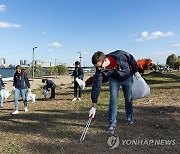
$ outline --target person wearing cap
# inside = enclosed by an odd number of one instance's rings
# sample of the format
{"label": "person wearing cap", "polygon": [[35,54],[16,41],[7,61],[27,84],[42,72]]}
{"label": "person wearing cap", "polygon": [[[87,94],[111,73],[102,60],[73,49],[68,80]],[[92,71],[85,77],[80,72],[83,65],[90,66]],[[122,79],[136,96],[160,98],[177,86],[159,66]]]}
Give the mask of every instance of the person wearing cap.
{"label": "person wearing cap", "polygon": [[83,70],[80,65],[80,63],[81,62],[77,61],[75,63],[75,68],[72,75],[70,76],[74,77],[74,97],[72,101],[77,101],[75,100],[81,101],[82,90],[77,81],[76,80],[77,78],[83,80],[84,74]]}
{"label": "person wearing cap", "polygon": [[1,73],[0,75],[0,108],[3,108],[3,100],[1,92],[1,90],[5,88],[5,86],[1,77]]}
{"label": "person wearing cap", "polygon": [[92,107],[89,111],[89,116],[91,116],[94,118],[96,111],[96,106],[97,102],[101,89],[103,76],[107,76],[109,79],[109,83],[110,99],[108,117],[109,125],[107,131],[108,133],[113,134],[114,134],[115,128],[117,124],[117,113],[118,99],[118,95],[120,88],[121,85],[125,100],[125,106],[127,122],[128,124],[132,124],[133,122],[133,103],[132,94],[133,74],[134,74],[137,79],[140,80],[141,76],[138,70],[137,64],[134,57],[129,53],[126,52],[122,50],[117,50],[115,51],[110,53],[106,55],[101,51],[95,52],[93,56],[92,57],[92,62],[95,67],[96,67],[96,71],[92,87],[91,93]]}
{"label": "person wearing cap", "polygon": [[46,79],[42,79],[42,83],[43,83],[47,84],[43,87],[47,90],[50,88],[51,90],[51,94],[50,99],[54,99],[55,97],[55,92],[56,84],[51,80]]}
{"label": "person wearing cap", "polygon": [[30,83],[26,73],[24,72],[26,71],[23,71],[21,66],[19,65],[16,66],[16,71],[14,75],[13,82],[14,99],[15,111],[11,114],[17,114],[19,113],[18,108],[18,100],[20,93],[24,104],[24,111],[27,112],[28,112],[27,103],[26,95],[28,89],[29,92],[30,90],[31,92],[30,87]]}

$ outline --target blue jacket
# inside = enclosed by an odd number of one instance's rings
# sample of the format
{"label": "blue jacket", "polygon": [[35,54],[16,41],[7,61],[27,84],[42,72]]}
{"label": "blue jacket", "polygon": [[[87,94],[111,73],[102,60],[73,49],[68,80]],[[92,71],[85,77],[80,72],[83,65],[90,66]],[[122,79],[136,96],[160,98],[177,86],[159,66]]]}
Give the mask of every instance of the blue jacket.
{"label": "blue jacket", "polygon": [[55,88],[56,86],[56,84],[51,80],[46,80],[46,88]]}
{"label": "blue jacket", "polygon": [[22,74],[18,74],[17,71],[14,75],[14,79],[13,86],[15,86],[15,88],[20,89],[25,89],[30,88],[30,84],[27,76],[26,73],[23,72]]}
{"label": "blue jacket", "polygon": [[2,78],[0,78],[0,90],[5,86],[3,82]]}
{"label": "blue jacket", "polygon": [[96,67],[96,71],[92,87],[91,94],[91,99],[93,103],[97,103],[98,98],[101,90],[103,75],[107,76],[111,78],[113,78],[119,81],[123,81],[129,78],[133,73],[138,72],[138,69],[137,64],[133,56],[130,54],[122,50],[118,50],[106,55],[112,57],[116,60],[118,67],[118,69],[106,69],[100,70],[97,68]]}
{"label": "blue jacket", "polygon": [[76,70],[74,70],[72,75],[70,76],[74,76],[74,81],[77,77],[82,80],[83,80],[84,75],[83,70],[81,67],[77,68],[76,66],[75,69]]}

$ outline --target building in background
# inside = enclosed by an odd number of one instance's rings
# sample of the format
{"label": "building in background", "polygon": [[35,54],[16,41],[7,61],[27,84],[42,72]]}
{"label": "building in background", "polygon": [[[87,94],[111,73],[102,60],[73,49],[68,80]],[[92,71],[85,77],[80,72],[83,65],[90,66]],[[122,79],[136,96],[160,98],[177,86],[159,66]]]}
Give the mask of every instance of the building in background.
{"label": "building in background", "polygon": [[[34,63],[35,67],[36,65],[40,65],[40,66],[48,68],[49,67],[54,67],[56,65],[54,63],[40,60],[35,60]],[[32,66],[32,62],[28,65]]]}
{"label": "building in background", "polygon": [[5,58],[0,58],[0,67],[8,67],[8,63],[7,65]]}
{"label": "building in background", "polygon": [[21,65],[25,66],[28,66],[27,61],[28,60],[20,60],[20,65],[23,66]]}
{"label": "building in background", "polygon": [[23,65],[23,60],[20,60],[20,65]]}

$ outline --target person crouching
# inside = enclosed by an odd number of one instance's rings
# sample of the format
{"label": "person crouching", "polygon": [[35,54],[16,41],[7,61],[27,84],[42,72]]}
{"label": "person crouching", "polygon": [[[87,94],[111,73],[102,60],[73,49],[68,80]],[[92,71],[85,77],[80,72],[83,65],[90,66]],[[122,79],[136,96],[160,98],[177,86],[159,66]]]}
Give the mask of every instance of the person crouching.
{"label": "person crouching", "polygon": [[56,84],[51,80],[46,79],[42,79],[42,83],[46,83],[45,87],[47,91],[50,87],[51,91],[51,94],[50,99],[54,99],[55,97],[55,92]]}

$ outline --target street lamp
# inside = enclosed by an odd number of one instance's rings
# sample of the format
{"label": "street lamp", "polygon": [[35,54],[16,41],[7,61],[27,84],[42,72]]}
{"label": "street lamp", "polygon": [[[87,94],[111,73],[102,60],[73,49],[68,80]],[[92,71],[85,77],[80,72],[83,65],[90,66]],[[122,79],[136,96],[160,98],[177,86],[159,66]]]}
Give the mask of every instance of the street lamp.
{"label": "street lamp", "polygon": [[81,55],[79,56],[80,62],[80,67],[81,65],[81,58],[82,60],[81,52],[77,52]]}
{"label": "street lamp", "polygon": [[32,68],[32,77],[34,80],[34,64],[35,66],[34,61],[34,50],[38,47],[34,47],[33,50],[33,55]]}

